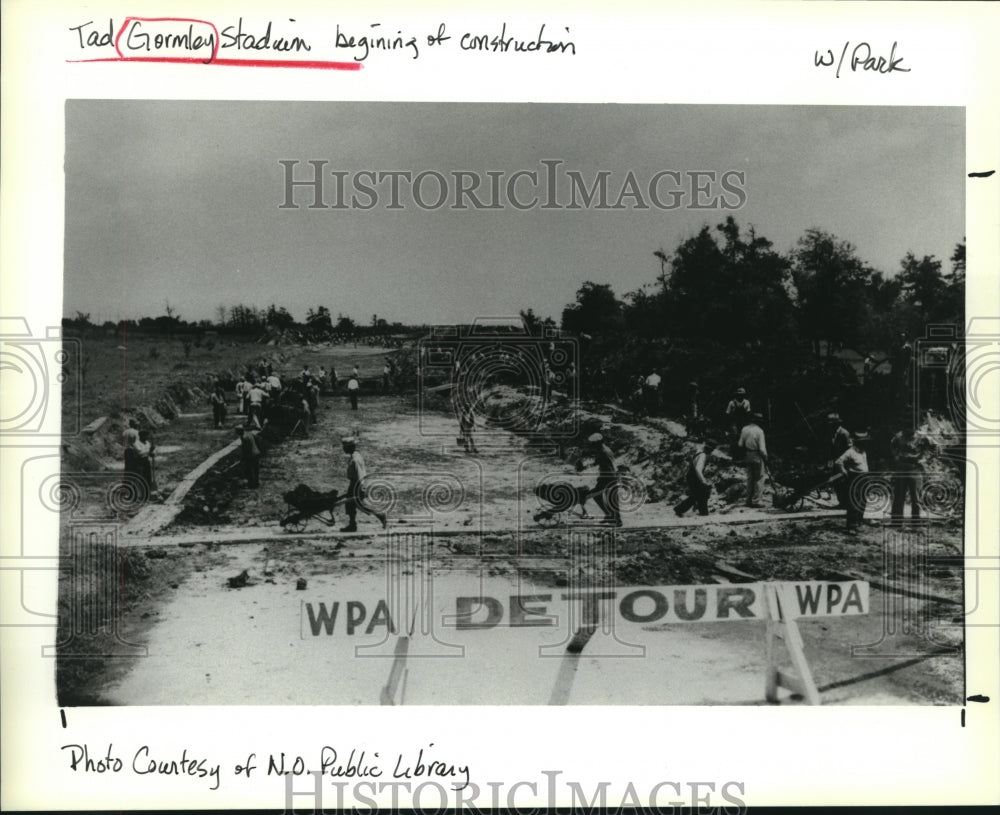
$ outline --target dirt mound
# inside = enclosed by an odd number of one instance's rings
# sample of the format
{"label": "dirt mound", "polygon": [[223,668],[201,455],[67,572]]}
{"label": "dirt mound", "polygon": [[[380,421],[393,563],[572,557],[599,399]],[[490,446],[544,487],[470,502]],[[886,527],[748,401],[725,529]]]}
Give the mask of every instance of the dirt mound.
{"label": "dirt mound", "polygon": [[923,450],[920,460],[926,470],[930,472],[953,472],[960,466],[964,456],[962,435],[950,420],[928,411],[916,432],[917,438],[922,442]]}
{"label": "dirt mound", "polygon": [[[684,424],[667,418],[647,418],[637,422],[628,414],[609,406],[602,413],[575,406],[567,399],[558,398],[541,407],[540,395],[504,386],[496,386],[483,401],[487,420],[535,438],[539,444],[558,446],[563,459],[574,464],[587,456],[586,438],[598,431],[623,466],[645,486],[647,503],[679,501],[686,493],[685,473],[696,447],[704,439],[690,436]],[[715,491],[710,501],[710,510],[714,511],[745,500],[746,470],[721,450],[716,450],[710,458],[708,476],[715,485]],[[765,482],[763,502],[771,504],[773,487]],[[532,417],[539,414],[535,423],[518,426],[517,419]]]}

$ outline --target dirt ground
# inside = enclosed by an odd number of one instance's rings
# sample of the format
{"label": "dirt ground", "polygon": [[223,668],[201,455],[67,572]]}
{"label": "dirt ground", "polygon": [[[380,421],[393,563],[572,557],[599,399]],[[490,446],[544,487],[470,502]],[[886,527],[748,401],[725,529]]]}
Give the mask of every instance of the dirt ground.
{"label": "dirt ground", "polygon": [[[415,632],[408,647],[442,659],[407,659],[402,682],[391,683],[397,637],[357,639],[311,633],[307,607],[365,598],[387,597],[393,574],[434,587],[441,602],[458,594],[550,593],[584,579],[614,586],[699,585],[775,580],[871,580],[871,610],[865,616],[821,618],[800,623],[807,656],[824,704],[957,704],[963,695],[962,569],[932,560],[962,553],[961,523],[940,517],[919,528],[922,554],[931,558],[916,584],[897,561],[898,534],[870,512],[869,523],[857,536],[845,535],[843,516],[818,502],[790,515],[771,508],[753,510],[715,498],[709,518],[676,518],[670,500],[626,502],[623,527],[609,536],[592,501],[589,518],[565,517],[562,526],[543,530],[533,519],[541,507],[531,488],[542,479],[592,485],[596,470],[577,471],[566,449],[488,427],[477,433],[478,456],[456,445],[457,423],[442,410],[418,414],[414,395],[365,393],[357,412],[340,395],[322,398],[316,426],[273,447],[262,460],[260,489],[247,489],[235,456],[225,457],[203,475],[157,532],[130,533],[127,511],[119,540],[125,554],[120,618],[93,637],[71,637],[58,662],[59,704],[378,704],[386,687],[396,704],[761,704],[766,663],[763,622],[633,626],[626,631],[595,635],[579,657],[564,656],[570,620],[528,632],[509,627]],[[346,460],[339,439],[353,434],[369,467],[371,500],[390,515],[388,535],[372,517],[359,514],[359,534],[341,535],[342,508],[329,526],[315,517],[293,535],[279,524],[289,510],[281,495],[301,482],[317,490],[344,489]],[[232,441],[232,430],[213,430],[207,406],[192,404],[157,430],[159,494],[152,503],[162,502],[193,467]],[[364,378],[378,378],[385,350],[379,349],[281,347],[279,372],[295,375],[304,362],[345,370],[358,363]],[[626,432],[651,447],[677,441],[678,427],[655,423],[619,424],[609,433]],[[209,374],[220,358],[218,349],[187,361],[192,380]],[[400,555],[396,548],[407,532],[423,533],[424,549]],[[170,365],[151,360],[148,387],[171,378]],[[260,355],[260,347],[225,348],[237,362]],[[601,541],[597,554],[580,555],[581,542]],[[61,584],[63,608],[72,600],[70,577]],[[85,411],[108,408],[85,400]],[[87,493],[76,513],[88,511]],[[460,647],[465,658],[446,658]],[[900,613],[911,623],[899,631]]]}

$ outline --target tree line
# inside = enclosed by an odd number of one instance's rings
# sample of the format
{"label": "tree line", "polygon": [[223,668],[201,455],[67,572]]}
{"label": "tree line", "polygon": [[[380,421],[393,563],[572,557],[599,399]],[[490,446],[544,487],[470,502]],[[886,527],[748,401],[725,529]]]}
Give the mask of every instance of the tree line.
{"label": "tree line", "polygon": [[263,309],[243,303],[232,306],[218,305],[214,320],[204,319],[186,322],[168,302],[163,315],[97,323],[91,322],[91,314],[77,311],[73,318],[63,318],[62,326],[73,334],[119,334],[130,332],[171,336],[183,334],[202,334],[211,331],[221,334],[246,335],[258,335],[275,332],[291,332],[302,339],[319,340],[335,336],[352,337],[410,331],[410,327],[398,322],[390,322],[374,313],[368,323],[356,321],[350,316],[340,314],[334,319],[328,307],[322,305],[308,309],[306,319],[298,322],[285,307],[272,304]]}
{"label": "tree line", "polygon": [[818,228],[808,230],[789,253],[776,252],[771,241],[750,228],[744,232],[731,215],[713,230],[707,224],[696,235],[681,242],[669,257],[662,249],[652,253],[660,262],[660,272],[655,281],[619,299],[610,285],[586,281],[562,313],[561,328],[575,334],[707,340],[729,346],[752,346],[765,349],[807,344],[816,356],[850,348],[861,353],[894,347],[900,334],[920,337],[929,323],[951,323],[961,327],[964,317],[965,239],[955,246],[948,269],[932,255],[905,254],[896,275],[887,275],[860,258],[854,245]]}

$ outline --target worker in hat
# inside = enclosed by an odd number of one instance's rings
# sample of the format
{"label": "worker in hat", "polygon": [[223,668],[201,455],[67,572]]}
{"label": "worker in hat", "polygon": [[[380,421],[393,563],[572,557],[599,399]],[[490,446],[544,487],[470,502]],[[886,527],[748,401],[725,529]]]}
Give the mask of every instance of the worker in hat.
{"label": "worker in hat", "polygon": [[749,421],[741,430],[738,447],[743,452],[743,459],[747,468],[747,486],[746,507],[761,508],[764,472],[768,456],[764,431],[761,426],[764,417],[759,413],[753,413]]}
{"label": "worker in hat", "polygon": [[[834,462],[849,448],[853,445],[852,437],[849,431],[845,428],[839,415],[835,411],[828,414],[826,422],[830,438],[828,468],[834,467]],[[842,478],[834,482],[834,487],[838,502],[838,508],[847,508],[846,482]]]}
{"label": "worker in hat", "polygon": [[863,521],[866,501],[857,486],[858,479],[869,471],[867,457],[865,450],[869,438],[867,433],[859,432],[854,435],[852,446],[846,449],[838,458],[835,463],[838,472],[844,477],[846,499],[846,527],[848,532],[853,533],[858,531]]}
{"label": "worker in hat", "polygon": [[366,470],[365,463],[361,455],[357,450],[356,440],[349,436],[342,439],[342,449],[348,457],[347,471],[348,483],[345,504],[345,510],[348,516],[348,524],[341,528],[340,532],[357,532],[356,515],[359,508],[367,514],[375,516],[382,524],[384,530],[387,525],[386,515],[366,505],[363,481],[366,476]]}
{"label": "worker in hat", "polygon": [[594,433],[587,438],[587,458],[592,458],[599,471],[597,482],[593,488],[588,494],[605,514],[604,521],[618,527],[622,526],[619,501],[619,480],[617,463],[612,452],[605,442],[601,433]]}
{"label": "worker in hat", "polygon": [[687,486],[687,496],[673,508],[675,513],[679,518],[691,508],[697,506],[700,515],[705,516],[709,515],[708,502],[711,493],[712,485],[705,476],[705,469],[708,457],[717,446],[716,441],[706,440],[701,444],[697,445],[690,459],[685,478]]}
{"label": "worker in hat", "polygon": [[733,397],[729,402],[726,409],[726,416],[730,426],[731,438],[734,444],[738,444],[738,440],[742,429],[752,415],[751,405],[747,397],[745,388],[740,387],[735,390]]}

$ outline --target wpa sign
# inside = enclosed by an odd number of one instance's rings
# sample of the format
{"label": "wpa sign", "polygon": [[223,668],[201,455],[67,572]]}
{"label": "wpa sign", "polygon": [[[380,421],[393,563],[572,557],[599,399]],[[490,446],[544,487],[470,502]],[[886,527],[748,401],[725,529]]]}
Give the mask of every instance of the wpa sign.
{"label": "wpa sign", "polygon": [[[744,584],[632,587],[587,591],[492,592],[473,595],[435,595],[435,619],[442,628],[463,631],[515,628],[556,627],[567,623],[571,602],[598,608],[603,619],[610,615],[615,624],[637,625],[766,620],[773,618],[764,594],[769,586],[777,592],[782,619],[863,615],[869,613],[869,585],[863,581],[833,582],[805,581]],[[399,632],[392,610],[384,598],[339,600],[303,603],[303,631],[314,636],[358,636]]]}

